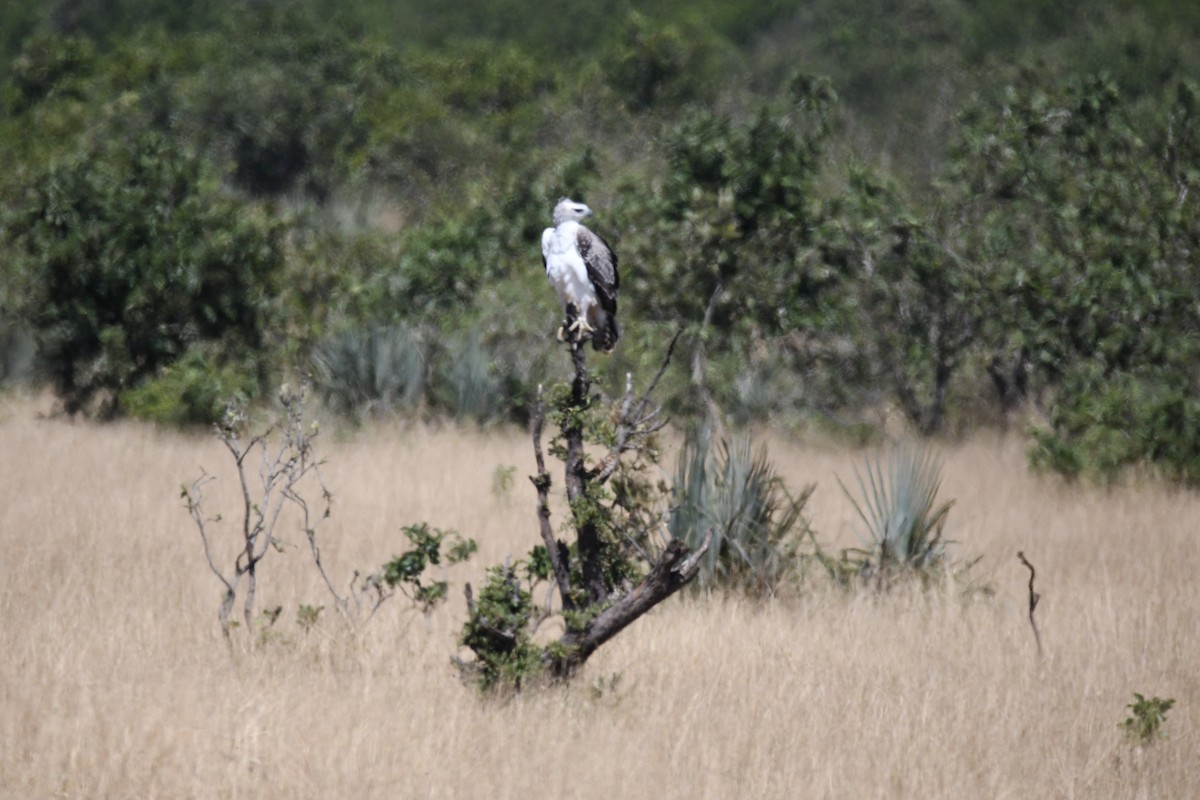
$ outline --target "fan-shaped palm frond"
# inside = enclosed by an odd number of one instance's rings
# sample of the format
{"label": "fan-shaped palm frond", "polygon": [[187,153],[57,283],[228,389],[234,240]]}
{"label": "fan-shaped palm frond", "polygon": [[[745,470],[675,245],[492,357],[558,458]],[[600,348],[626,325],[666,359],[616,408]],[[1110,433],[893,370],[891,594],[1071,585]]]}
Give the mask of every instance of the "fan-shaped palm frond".
{"label": "fan-shaped palm frond", "polygon": [[944,526],[953,501],[937,505],[937,496],[941,480],[941,464],[927,447],[914,445],[895,448],[867,459],[863,470],[854,469],[859,494],[857,498],[838,478],[839,483],[863,524],[862,537],[870,555],[863,567],[877,567],[881,570],[900,568],[922,570],[938,565],[945,555]]}

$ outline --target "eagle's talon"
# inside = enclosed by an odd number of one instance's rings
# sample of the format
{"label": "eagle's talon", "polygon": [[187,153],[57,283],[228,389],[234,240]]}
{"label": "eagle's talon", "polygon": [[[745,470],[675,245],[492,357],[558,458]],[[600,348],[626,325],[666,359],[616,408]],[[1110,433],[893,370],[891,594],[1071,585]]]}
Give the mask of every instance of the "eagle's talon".
{"label": "eagle's talon", "polygon": [[574,333],[579,334],[587,334],[594,333],[595,329],[588,323],[584,317],[580,316],[571,323],[569,330]]}

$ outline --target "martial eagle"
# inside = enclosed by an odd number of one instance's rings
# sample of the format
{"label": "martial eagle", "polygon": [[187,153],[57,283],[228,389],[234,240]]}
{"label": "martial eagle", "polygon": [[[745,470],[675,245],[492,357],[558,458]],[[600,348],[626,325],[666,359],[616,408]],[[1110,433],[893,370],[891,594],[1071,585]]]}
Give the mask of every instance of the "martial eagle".
{"label": "martial eagle", "polygon": [[545,229],[542,238],[543,260],[547,276],[557,293],[565,314],[564,328],[559,331],[560,339],[564,334],[575,341],[590,338],[595,350],[607,353],[612,351],[620,335],[616,319],[619,280],[616,255],[602,238],[581,224],[580,220],[593,215],[593,211],[586,205],[564,197],[555,206],[552,219],[554,227]]}

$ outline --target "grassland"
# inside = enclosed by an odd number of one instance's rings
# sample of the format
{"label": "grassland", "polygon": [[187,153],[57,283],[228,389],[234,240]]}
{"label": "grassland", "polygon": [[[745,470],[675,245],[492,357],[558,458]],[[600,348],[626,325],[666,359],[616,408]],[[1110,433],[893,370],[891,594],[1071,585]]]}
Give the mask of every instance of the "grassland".
{"label": "grassland", "polygon": [[[0,605],[0,796],[51,797],[807,798],[1192,798],[1200,795],[1200,553],[1200,498],[1149,483],[1109,490],[1065,486],[1027,474],[1020,441],[985,438],[945,446],[944,496],[957,499],[949,524],[961,554],[984,556],[975,571],[996,593],[965,598],[953,591],[854,597],[823,587],[765,606],[731,598],[672,600],[599,652],[574,686],[487,702],[460,684],[449,662],[463,613],[458,588],[486,564],[527,550],[535,536],[529,447],[520,434],[384,426],[323,442],[336,506],[326,534],[325,558],[340,581],[403,550],[398,528],[415,520],[458,529],[481,542],[478,563],[453,568],[454,600],[425,619],[392,603],[355,639],[328,616],[307,636],[294,623],[297,603],[326,603],[298,548],[277,557],[262,583],[262,606],[284,606],[275,641],[228,651],[215,622],[218,590],[177,494],[204,467],[219,476],[213,502],[231,502],[232,478],[218,443],[127,424],[100,426],[39,417],[37,402],[9,399],[0,406]],[[810,514],[825,544],[852,543],[851,514],[833,476],[849,477],[858,454],[773,440],[772,454],[791,486],[817,481]],[[1175,698],[1162,741],[1138,749],[1117,729],[1134,692]],[[1037,612],[1048,655],[1039,662],[1026,616],[1026,573],[1014,556],[1020,548],[1036,563],[1043,600]],[[508,493],[491,490],[499,465],[516,465],[518,480]]]}

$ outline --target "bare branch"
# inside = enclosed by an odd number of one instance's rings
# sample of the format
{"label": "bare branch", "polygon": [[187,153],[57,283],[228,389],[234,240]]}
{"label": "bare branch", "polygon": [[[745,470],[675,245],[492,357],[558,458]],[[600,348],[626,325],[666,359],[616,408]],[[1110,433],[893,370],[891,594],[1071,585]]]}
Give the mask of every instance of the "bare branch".
{"label": "bare branch", "polygon": [[1036,573],[1032,564],[1027,560],[1022,551],[1017,553],[1019,560],[1030,570],[1030,577],[1028,586],[1029,596],[1029,610],[1028,614],[1030,623],[1034,634],[1039,658],[1043,657],[1043,649],[1039,631],[1034,617],[1034,613],[1040,599],[1040,595],[1034,590],[1034,582]]}
{"label": "bare branch", "polygon": [[665,355],[663,361],[651,382],[643,394],[637,409],[634,413],[634,417],[641,417],[649,400],[670,363],[677,343],[683,331],[683,328],[677,328],[669,344]]}
{"label": "bare branch", "polygon": [[546,468],[541,441],[544,417],[543,389],[539,383],[531,428],[537,471],[537,475],[530,478],[537,491],[538,502],[537,509],[540,536],[546,548],[564,607],[568,609],[574,607],[570,591],[569,567],[560,553],[559,543],[554,536],[550,520],[549,497],[551,478]]}
{"label": "bare branch", "polygon": [[666,422],[658,418],[662,408],[656,407],[648,411],[649,400],[670,362],[682,329],[677,329],[669,344],[662,363],[650,384],[635,404],[633,397],[632,376],[627,373],[625,393],[619,414],[613,443],[609,451],[592,470],[587,472],[587,479],[601,484],[607,481],[619,468],[621,455],[641,446],[647,438],[664,427]]}
{"label": "bare branch", "polygon": [[[308,543],[312,560],[344,620],[353,627],[363,607],[362,599],[369,594],[373,596],[372,614],[393,594],[375,574],[362,579],[357,571],[351,580],[349,596],[338,592],[325,566],[317,538],[317,531],[331,515],[333,495],[325,484],[320,470],[322,462],[316,458],[312,440],[317,436],[315,422],[311,431],[304,430],[302,411],[305,392],[281,392],[282,418],[264,431],[243,439],[245,416],[238,408],[230,408],[216,434],[234,461],[241,496],[240,545],[233,559],[231,576],[223,573],[212,550],[210,523],[215,520],[206,518],[202,509],[204,498],[203,487],[214,478],[205,473],[182,492],[189,512],[199,532],[208,564],[225,589],[218,615],[224,635],[228,638],[230,629],[229,614],[237,598],[242,576],[246,577],[243,600],[245,625],[254,625],[258,565],[272,548],[282,551],[284,540],[275,535],[285,507],[292,504],[299,512],[301,525]],[[321,504],[314,507],[305,494],[307,480],[313,481],[321,493]]]}

